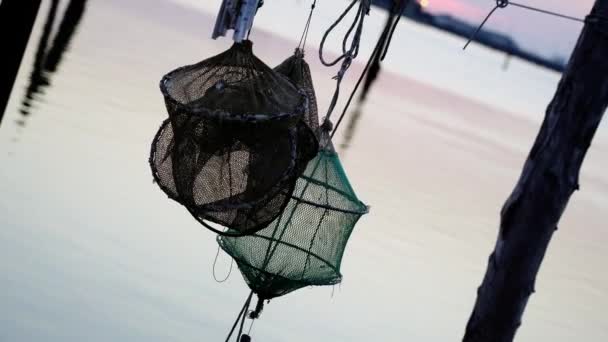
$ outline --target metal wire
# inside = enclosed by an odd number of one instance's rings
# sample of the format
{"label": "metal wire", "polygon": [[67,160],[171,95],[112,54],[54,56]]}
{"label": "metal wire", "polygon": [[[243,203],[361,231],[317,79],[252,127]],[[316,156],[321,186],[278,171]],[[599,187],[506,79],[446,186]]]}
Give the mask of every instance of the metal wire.
{"label": "metal wire", "polygon": [[555,12],[534,7],[528,5],[507,1],[508,4],[525,9],[538,12],[541,13],[574,21],[583,23],[586,21],[583,19]]}
{"label": "metal wire", "polygon": [[488,14],[482,22],[473,33],[468,40],[462,49],[465,50],[473,40],[474,40],[488,20],[494,14],[497,9],[502,8],[506,8],[510,5],[524,9],[560,18],[582,23],[587,22],[583,19],[579,18],[555,12],[531,6],[523,4],[513,2],[509,0],[496,0],[496,5]]}

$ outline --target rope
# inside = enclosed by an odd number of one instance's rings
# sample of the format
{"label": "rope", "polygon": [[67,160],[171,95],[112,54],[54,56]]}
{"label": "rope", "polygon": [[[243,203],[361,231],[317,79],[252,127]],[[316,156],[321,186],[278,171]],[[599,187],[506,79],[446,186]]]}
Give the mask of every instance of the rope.
{"label": "rope", "polygon": [[[242,316],[241,323],[239,329],[238,335],[236,335],[236,341],[239,342],[241,339],[242,334],[243,336],[243,330],[245,321],[247,317],[247,312],[248,312],[251,300],[251,296],[250,298],[249,296],[247,304],[247,308],[243,314]],[[250,293],[253,294],[253,292]]]}
{"label": "rope", "polygon": [[[343,60],[342,68],[336,77],[333,78],[337,80],[337,87],[323,125],[325,127],[331,126],[329,118],[337,102],[340,86],[343,76],[358,52],[364,19],[364,15],[367,15],[369,11],[369,5],[368,0],[352,0],[350,4],[335,22],[330,27],[325,33],[321,42],[319,50],[319,56],[322,63],[326,66],[332,66]],[[343,54],[332,62],[327,62],[323,57],[323,50],[325,42],[328,36],[335,28],[354,7],[357,1],[361,1],[357,15],[343,40]],[[284,235],[298,206],[297,205],[292,210],[286,222],[285,227],[279,234],[279,236],[274,246],[270,240],[263,263],[262,269],[266,268],[278,247],[279,243]],[[346,42],[355,26],[358,27],[350,47],[349,51],[344,51],[346,47]],[[282,212],[278,219],[271,237],[273,239],[280,229],[279,225],[285,212]],[[308,180],[299,197],[302,197],[308,189],[310,183]],[[320,163],[319,159],[313,169],[312,174],[315,173]],[[326,144],[330,143],[331,139],[329,139]]]}
{"label": "rope", "polygon": [[313,0],[308,18],[302,35],[297,48],[303,52],[305,51],[306,42],[308,37],[309,30],[311,25],[311,21],[316,7],[317,0]]}
{"label": "rope", "polygon": [[214,260],[212,269],[212,273],[215,281],[218,283],[223,283],[228,280],[231,274],[233,267],[234,259],[231,258],[230,266],[229,271],[225,278],[221,280],[219,280],[216,274],[216,266],[218,259],[220,251],[220,246],[218,246],[216,254]]}
{"label": "rope", "polygon": [[496,5],[488,14],[482,22],[472,34],[463,48],[464,51],[469,45],[476,37],[489,19],[495,12],[498,8],[506,8],[510,5],[524,9],[560,18],[582,23],[586,23],[586,20],[579,18],[543,9],[531,6],[510,1],[511,0],[496,0]]}
{"label": "rope", "polygon": [[[337,102],[341,81],[351,64],[353,59],[358,55],[364,20],[364,16],[369,13],[369,0],[352,0],[351,4],[345,10],[338,19],[324,34],[319,50],[319,56],[322,63],[326,66],[332,66],[342,61],[341,71],[333,78],[337,80],[337,87],[329,109],[325,119],[325,127],[330,126],[329,118]],[[354,7],[357,1],[361,1],[356,17],[343,39],[342,50],[343,48],[343,54],[333,61],[327,62],[323,56],[323,50],[325,42],[328,36]],[[242,335],[246,314],[248,309],[254,292],[252,290],[225,341],[228,342],[234,331],[239,321],[241,322],[237,338]],[[267,249],[262,268],[265,269],[269,263],[277,249],[280,241],[285,233],[290,223],[279,233],[279,237],[274,245],[271,240]],[[298,45],[298,49],[304,49],[306,42],[314,9],[315,9],[317,0],[314,0],[311,9],[303,34]],[[263,299],[258,297],[258,303],[255,310],[249,315],[252,320],[249,330],[251,331],[254,320],[258,318],[263,308]],[[272,235],[273,239],[279,230],[279,224],[282,220],[283,212],[278,220]],[[354,29],[355,32],[349,49],[347,51],[348,40]],[[290,222],[295,212],[296,208],[291,211],[287,222]],[[309,182],[307,183],[302,191],[301,196],[308,190]],[[313,175],[319,165],[320,161],[318,161],[313,170]],[[327,143],[329,144],[331,140],[329,139]]]}
{"label": "rope", "polygon": [[583,23],[586,21],[585,20],[575,17],[551,11],[538,8],[523,4],[516,3],[514,2],[510,2],[507,0],[502,0],[504,1],[508,4],[525,9],[557,17],[570,20],[577,22]]}
{"label": "rope", "polygon": [[[376,55],[384,47],[384,55],[388,49],[388,44],[385,44],[385,39],[381,39],[385,37],[386,29],[375,47],[373,52],[350,97],[336,125],[330,135],[330,139],[327,140],[325,147],[331,143],[331,139],[337,130],[353,98]],[[265,268],[274,254],[278,246],[278,245],[286,231],[297,208],[297,205],[291,212],[286,222],[285,227],[280,234],[274,247],[272,247],[272,242],[269,243],[265,259],[263,268]],[[322,58],[322,50],[323,42],[331,30],[333,30],[350,10],[358,0],[354,0],[341,16],[326,33],[320,47],[320,57],[324,65],[328,65]],[[331,129],[331,123],[329,119],[331,112],[329,112],[322,127]],[[278,226],[282,219],[284,212],[279,217],[272,235],[273,239],[279,228]],[[307,190],[311,182],[312,181],[307,180],[306,184],[299,196],[301,199]],[[320,160],[318,160],[311,173],[313,176],[320,164]],[[332,102],[336,99],[338,93],[342,75],[338,79],[338,88]],[[387,41],[390,42],[395,29],[396,23],[395,23],[391,30],[390,36]],[[334,61],[333,65],[335,65],[340,59],[340,57]],[[358,38],[356,39],[360,40],[360,32]],[[356,18],[355,22],[360,19]],[[364,6],[363,2],[360,6]],[[331,106],[329,110],[333,110]],[[363,20],[361,19],[361,25]]]}
{"label": "rope", "polygon": [[[353,61],[358,55],[365,17],[369,13],[370,7],[369,0],[352,0],[350,4],[333,24],[325,32],[321,41],[319,49],[319,58],[324,66],[330,67],[342,62],[339,72],[334,78],[336,81],[336,88],[326,115],[324,121],[328,123],[337,103],[340,92],[341,83],[346,72],[350,67]],[[354,20],[342,40],[342,54],[332,61],[327,61],[324,57],[324,48],[326,40],[333,30],[339,25],[355,6],[358,1],[360,3]],[[354,30],[354,34],[349,47],[348,41]]]}
{"label": "rope", "polygon": [[[345,106],[329,137],[333,139],[333,138],[345,116],[347,111],[351,104],[353,99],[366,75],[367,75],[370,68],[378,56],[380,56],[380,61],[384,59],[386,55],[397,25],[406,6],[403,5],[397,12],[393,12],[389,20],[389,24],[386,26],[371,55],[365,67],[349,97]],[[395,19],[395,13],[399,13],[399,15]],[[395,20],[392,23],[390,20]]]}
{"label": "rope", "polygon": [[400,7],[393,7],[391,10],[383,31],[379,39],[383,45],[382,52],[374,56],[372,65],[371,65],[364,83],[360,96],[360,104],[365,100],[372,86],[377,79],[381,69],[381,64],[388,52],[388,49],[397,26],[406,7],[406,1],[402,0]]}
{"label": "rope", "polygon": [[251,322],[248,330],[247,335],[251,335],[251,333],[253,326],[255,322],[255,320],[251,320]]}
{"label": "rope", "polygon": [[[351,0],[351,2],[335,22],[327,29],[322,38],[319,49],[319,56],[322,64],[328,67],[333,66],[349,56],[356,57],[355,52],[358,52],[358,38],[360,39],[361,32],[359,32],[357,38],[357,32],[351,43],[351,48],[347,50],[346,47],[348,39],[354,27],[357,26],[357,31],[361,31],[360,28],[362,25],[364,20],[360,15],[362,11],[366,11],[364,0]],[[342,45],[342,54],[333,61],[329,62],[324,58],[324,53],[323,53],[326,40],[333,30],[339,25],[355,6],[358,1],[362,1],[359,6],[357,14],[352,24],[347,33],[343,38]]]}
{"label": "rope", "polygon": [[[246,316],[246,313],[250,305],[251,300],[253,295],[253,291],[251,291],[246,300],[234,323],[225,341],[225,342],[229,342],[229,341],[233,334],[235,329],[242,317]],[[240,333],[238,337],[237,335],[237,340],[240,336]]]}
{"label": "rope", "polygon": [[397,10],[399,14],[396,18],[393,18],[394,21],[390,30],[390,33],[388,34],[388,38],[385,45],[384,50],[380,59],[382,61],[384,60],[388,52],[388,49],[391,43],[397,26],[407,7],[409,3],[409,0],[402,0],[401,5],[401,7]]}

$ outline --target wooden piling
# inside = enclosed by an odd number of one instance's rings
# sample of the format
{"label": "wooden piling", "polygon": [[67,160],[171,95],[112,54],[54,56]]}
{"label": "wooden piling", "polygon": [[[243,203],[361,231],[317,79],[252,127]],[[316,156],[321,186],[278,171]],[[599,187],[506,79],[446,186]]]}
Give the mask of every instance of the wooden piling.
{"label": "wooden piling", "polygon": [[[535,281],[548,246],[571,196],[579,187],[579,172],[587,151],[608,105],[608,15],[608,0],[597,0],[579,38],[577,45],[552,101],[548,106],[543,124],[525,164],[518,183],[502,209],[499,235],[493,252],[490,256],[485,277],[477,292],[477,299],[466,328],[463,342],[511,342],[514,338],[530,296],[535,290]],[[555,310],[565,311],[564,319],[568,319],[567,309],[556,304]]]}

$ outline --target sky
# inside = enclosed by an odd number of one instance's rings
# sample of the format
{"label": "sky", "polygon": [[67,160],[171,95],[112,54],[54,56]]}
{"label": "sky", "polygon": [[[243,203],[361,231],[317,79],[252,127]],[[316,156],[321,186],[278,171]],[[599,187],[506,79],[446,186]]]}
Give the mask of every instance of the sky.
{"label": "sky", "polygon": [[[521,46],[532,49],[546,56],[568,56],[574,45],[582,27],[580,23],[570,21],[526,10],[513,6],[509,6],[496,12],[487,24],[487,28],[495,29],[511,35]],[[427,9],[435,13],[446,12],[472,22],[480,22],[495,5],[495,0],[418,0],[427,3]],[[589,12],[593,4],[593,0],[517,0],[518,3],[540,8],[580,18],[584,18]]]}

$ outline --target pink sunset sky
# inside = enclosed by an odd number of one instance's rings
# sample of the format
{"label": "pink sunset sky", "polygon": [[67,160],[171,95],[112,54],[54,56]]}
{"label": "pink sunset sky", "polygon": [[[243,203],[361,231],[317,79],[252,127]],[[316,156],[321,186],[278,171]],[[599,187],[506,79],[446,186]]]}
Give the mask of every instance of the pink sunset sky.
{"label": "pink sunset sky", "polygon": [[[582,25],[578,23],[533,12],[509,5],[507,8],[498,10],[488,22],[487,28],[497,30],[508,34],[524,47],[532,49],[549,57],[559,55],[566,57],[574,46]],[[473,23],[481,22],[486,15],[495,5],[495,0],[416,0],[426,4],[426,9],[436,13],[449,13]],[[594,1],[590,0],[516,0],[517,3],[523,4],[565,14],[576,17],[583,18],[588,14]]]}

